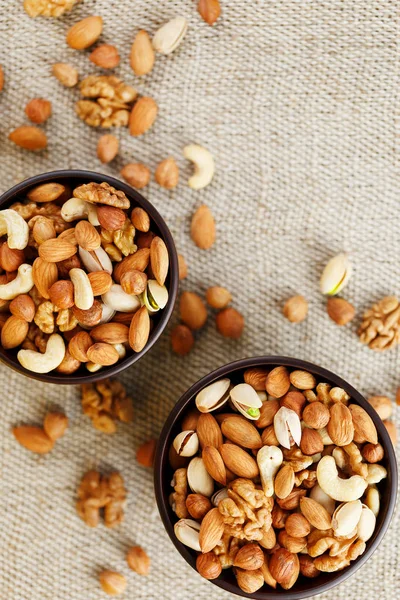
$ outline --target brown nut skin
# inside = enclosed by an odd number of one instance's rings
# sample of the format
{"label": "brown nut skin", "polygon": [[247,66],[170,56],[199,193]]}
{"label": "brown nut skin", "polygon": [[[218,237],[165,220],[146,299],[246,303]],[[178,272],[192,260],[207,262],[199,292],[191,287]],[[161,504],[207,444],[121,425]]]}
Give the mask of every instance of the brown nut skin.
{"label": "brown nut skin", "polygon": [[285,528],[287,533],[292,537],[306,537],[310,533],[311,529],[310,523],[307,520],[302,514],[298,513],[293,513],[288,516],[285,523]]}
{"label": "brown nut skin", "polygon": [[184,431],[192,430],[196,431],[199,418],[201,413],[196,409],[198,408],[193,408],[186,413],[182,421],[181,429]]}
{"label": "brown nut skin", "polygon": [[179,280],[183,280],[187,277],[188,271],[187,264],[185,258],[180,254],[178,254],[179,277]]}
{"label": "brown nut skin", "polygon": [[289,512],[281,508],[278,504],[274,504],[271,514],[272,520],[272,524],[275,529],[281,529],[285,527],[286,521],[289,516]]}
{"label": "brown nut skin", "polygon": [[212,26],[216,22],[219,17],[221,13],[221,8],[219,0],[198,0],[197,8],[199,13],[202,18],[208,25]]}
{"label": "brown nut skin", "polygon": [[71,308],[74,304],[74,286],[72,282],[68,280],[59,280],[50,287],[48,291],[51,302],[61,309],[66,309]]}
{"label": "brown nut skin", "polygon": [[283,547],[293,553],[297,553],[301,552],[306,549],[307,545],[307,541],[306,537],[299,537],[291,536],[287,533],[286,529],[282,529],[278,535],[278,543]]}
{"label": "brown nut skin", "polygon": [[12,272],[17,270],[25,261],[25,255],[23,250],[13,249],[9,248],[8,243],[4,242],[0,248],[0,264],[1,268],[8,272]]}
{"label": "brown nut skin", "polygon": [[157,441],[156,439],[151,439],[140,446],[137,451],[136,456],[138,463],[145,467],[149,468],[153,466],[156,447]]}
{"label": "brown nut skin", "polygon": [[100,161],[104,164],[111,162],[115,158],[118,153],[119,145],[119,141],[114,135],[110,134],[105,134],[99,138],[97,145],[97,155]]}
{"label": "brown nut skin", "polygon": [[305,396],[299,391],[292,390],[288,392],[280,401],[281,406],[284,406],[290,409],[295,411],[297,415],[301,418],[303,408],[306,402]]}
{"label": "brown nut skin", "polygon": [[209,499],[201,494],[189,494],[186,499],[186,507],[191,517],[197,520],[201,521],[204,517],[213,507]]}
{"label": "brown nut skin", "polygon": [[62,362],[60,364],[56,369],[57,372],[69,375],[76,372],[81,366],[81,362],[76,359],[72,356],[67,348]]}
{"label": "brown nut skin", "polygon": [[155,173],[155,180],[160,186],[165,188],[169,190],[174,188],[177,186],[179,179],[179,169],[174,158],[173,157],[169,157],[158,164]]}
{"label": "brown nut skin", "polygon": [[329,421],[330,416],[329,408],[321,402],[317,401],[309,404],[304,408],[302,416],[303,420],[306,425],[315,429],[320,429],[325,428]]}
{"label": "brown nut skin", "polygon": [[147,186],[150,181],[151,175],[149,168],[142,164],[138,163],[131,163],[124,166],[120,172],[121,176],[133,187],[137,189],[141,189]]}
{"label": "brown nut skin", "polygon": [[396,447],[397,443],[397,432],[396,425],[391,421],[386,420],[382,423],[384,424],[387,431],[394,447]]}
{"label": "brown nut skin", "polygon": [[174,327],[171,331],[171,344],[173,352],[181,356],[187,355],[191,350],[194,344],[194,337],[192,332],[190,328],[185,325],[181,324]]}
{"label": "brown nut skin", "polygon": [[213,308],[220,309],[226,308],[232,299],[232,295],[226,288],[219,286],[214,286],[207,289],[206,294],[206,300],[209,305]]}
{"label": "brown nut skin", "polygon": [[306,554],[301,554],[299,557],[300,569],[300,573],[304,576],[310,578],[314,578],[318,576],[321,572],[314,566],[314,561],[311,557]]}
{"label": "brown nut skin", "polygon": [[297,579],[299,572],[299,560],[296,554],[290,552],[284,548],[279,548],[271,554],[269,563],[269,567],[272,577],[286,589],[292,587]]}
{"label": "brown nut skin", "polygon": [[376,444],[368,443],[364,445],[361,452],[364,459],[369,463],[376,463],[382,460],[384,456],[384,449],[380,443]]}
{"label": "brown nut skin", "polygon": [[128,550],[126,558],[129,568],[140,575],[148,576],[150,569],[150,559],[146,552],[139,546],[134,546]]}
{"label": "brown nut skin", "polygon": [[261,569],[250,571],[245,570],[235,567],[234,569],[234,573],[236,577],[238,586],[245,592],[250,594],[255,592],[259,589],[264,585],[264,578]]}
{"label": "brown nut skin", "polygon": [[308,428],[304,428],[302,434],[300,445],[301,450],[304,454],[310,456],[322,452],[324,448],[324,445],[321,436],[318,431]]}
{"label": "brown nut skin", "polygon": [[11,349],[16,347],[20,345],[25,339],[28,333],[29,325],[27,321],[11,314],[4,323],[1,329],[1,344],[4,349]]}
{"label": "brown nut skin", "polygon": [[27,294],[21,294],[10,302],[9,309],[10,313],[15,316],[20,318],[28,322],[32,322],[36,311],[35,305],[31,297]]}
{"label": "brown nut skin", "polygon": [[260,546],[256,543],[248,543],[243,546],[237,553],[234,559],[233,565],[242,569],[252,571],[261,568],[264,562],[264,554]]}
{"label": "brown nut skin", "polygon": [[283,309],[283,314],[290,322],[295,323],[299,323],[303,321],[307,317],[308,311],[308,302],[304,297],[300,295],[296,295],[288,299],[285,303]]}
{"label": "brown nut skin", "polygon": [[68,417],[62,413],[55,413],[47,413],[44,420],[43,426],[44,430],[51,440],[55,441],[63,437],[68,426]]}
{"label": "brown nut skin", "polygon": [[221,574],[222,568],[221,563],[218,557],[212,552],[207,553],[199,555],[196,560],[196,568],[200,575],[206,579],[211,580],[216,579]]}
{"label": "brown nut skin", "polygon": [[195,330],[199,329],[204,326],[207,319],[207,310],[204,303],[198,294],[186,291],[182,293],[179,306],[181,319],[190,329]]}
{"label": "brown nut skin", "polygon": [[219,312],[216,316],[216,326],[219,333],[225,337],[232,339],[239,339],[242,335],[245,323],[244,318],[237,310],[231,307],[228,307]]}
{"label": "brown nut skin", "polygon": [[104,592],[110,595],[119,595],[123,593],[126,589],[127,585],[127,581],[125,577],[121,574],[108,570],[106,570],[99,574],[99,578],[100,584]]}
{"label": "brown nut skin", "polygon": [[144,209],[140,207],[135,207],[131,213],[131,219],[132,223],[137,230],[144,233],[148,232],[150,228],[150,217]]}
{"label": "brown nut skin", "polygon": [[29,119],[31,121],[37,124],[40,124],[44,122],[51,116],[52,110],[52,106],[50,101],[42,98],[34,98],[26,105],[25,109],[25,113]]}
{"label": "brown nut skin", "polygon": [[80,324],[87,327],[93,327],[97,325],[100,321],[102,316],[102,306],[100,302],[95,299],[91,308],[86,310],[79,309],[75,306],[72,307],[72,311],[74,315]]}
{"label": "brown nut skin", "polygon": [[120,59],[118,51],[116,47],[112,45],[108,44],[102,44],[94,49],[89,56],[89,60],[99,67],[106,69],[112,69],[118,66]]}
{"label": "brown nut skin", "polygon": [[355,310],[354,306],[344,299],[336,297],[330,297],[327,301],[327,312],[330,319],[334,321],[338,326],[343,326],[350,322],[354,318],[355,314]]}

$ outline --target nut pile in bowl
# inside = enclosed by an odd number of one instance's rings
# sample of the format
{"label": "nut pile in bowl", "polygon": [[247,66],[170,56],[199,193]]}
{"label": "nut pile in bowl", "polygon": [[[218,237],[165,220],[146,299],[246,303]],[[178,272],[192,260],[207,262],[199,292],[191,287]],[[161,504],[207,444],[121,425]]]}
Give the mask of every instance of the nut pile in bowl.
{"label": "nut pile in bowl", "polygon": [[352,400],[345,390],[316,379],[310,372],[277,366],[273,368],[249,368],[233,382],[227,378],[216,380],[197,394],[194,407],[184,414],[180,430],[169,451],[170,466],[174,472],[170,504],[176,516],[173,533],[180,542],[197,552],[196,568],[203,577],[211,580],[219,577],[223,569],[232,569],[241,590],[250,594],[266,586],[290,590],[296,582],[345,569],[366,550],[367,543],[373,535],[380,506],[380,494],[377,484],[387,477],[387,469],[380,463],[386,458],[373,421],[366,411]]}
{"label": "nut pile in bowl", "polygon": [[164,241],[152,231],[153,224],[148,213],[140,206],[132,207],[124,192],[106,183],[89,182],[71,188],[56,181],[33,186],[24,198],[0,212],[0,233],[2,241],[0,249],[0,301],[1,347],[8,352],[14,353],[21,366],[33,373],[41,374],[53,371],[69,375],[79,370],[92,373],[118,362],[128,354],[141,352],[147,344],[151,328],[151,318],[168,303],[168,291],[165,284],[169,268],[169,255]]}

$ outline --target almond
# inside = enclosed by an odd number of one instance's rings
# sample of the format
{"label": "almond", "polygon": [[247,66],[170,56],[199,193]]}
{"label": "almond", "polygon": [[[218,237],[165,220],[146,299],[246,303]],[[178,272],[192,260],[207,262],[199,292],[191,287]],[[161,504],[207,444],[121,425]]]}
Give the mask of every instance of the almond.
{"label": "almond", "polygon": [[258,544],[254,543],[248,543],[239,550],[236,555],[234,559],[233,565],[240,568],[245,570],[252,571],[261,568],[264,562],[264,556],[263,552]]}
{"label": "almond", "polygon": [[10,313],[15,316],[28,322],[32,322],[36,311],[35,305],[32,299],[29,295],[25,294],[21,294],[10,302],[9,309]]}
{"label": "almond", "polygon": [[332,521],[331,516],[325,508],[321,504],[314,500],[310,498],[304,497],[300,499],[300,508],[301,512],[310,524],[317,529],[322,530],[327,530],[331,528]]}
{"label": "almond", "polygon": [[169,267],[169,257],[167,248],[164,242],[160,237],[156,236],[152,241],[150,248],[150,256],[151,268],[155,278],[160,285],[164,285],[165,280],[167,276]]}
{"label": "almond", "polygon": [[151,176],[149,168],[142,164],[138,163],[131,163],[124,166],[120,173],[123,178],[132,186],[138,189],[141,189],[148,185]]}
{"label": "almond", "polygon": [[284,406],[290,409],[295,411],[297,415],[301,418],[303,408],[306,402],[305,396],[299,391],[294,390],[288,392],[280,401],[281,406]]}
{"label": "almond", "polygon": [[224,486],[226,485],[226,471],[224,463],[220,453],[214,446],[205,446],[202,451],[202,458],[206,469],[210,476],[217,482]]}
{"label": "almond", "polygon": [[212,508],[205,516],[201,524],[199,535],[199,539],[200,547],[203,553],[206,553],[214,549],[221,539],[224,531],[224,521],[223,517],[217,508]]}
{"label": "almond", "polygon": [[94,296],[99,296],[109,291],[112,285],[112,279],[110,274],[106,271],[98,271],[94,272],[88,273],[88,277],[91,285]]}
{"label": "almond", "polygon": [[28,333],[29,325],[27,321],[16,316],[11,315],[5,322],[1,330],[1,344],[4,349],[9,349],[14,348],[20,345],[25,339]]}
{"label": "almond", "polygon": [[40,295],[46,299],[50,299],[49,293],[49,289],[58,279],[58,270],[56,264],[51,262],[48,262],[42,258],[38,257],[35,260],[33,264],[32,273],[34,283]]}
{"label": "almond", "polygon": [[334,444],[338,446],[343,446],[347,445],[353,441],[354,433],[354,426],[351,412],[345,405],[340,402],[336,402],[330,409],[330,419],[327,426],[327,431]]}
{"label": "almond", "polygon": [[[79,246],[88,251],[93,251],[100,247],[101,243],[100,235],[96,229],[89,221],[81,220],[76,224],[75,229],[75,237],[77,241]],[[67,255],[65,258],[69,258]]]}
{"label": "almond", "polygon": [[149,468],[153,466],[155,453],[157,442],[154,438],[144,443],[137,449],[136,458],[139,464],[145,467]]}
{"label": "almond", "polygon": [[179,169],[174,158],[173,157],[169,157],[158,164],[155,173],[155,181],[161,186],[167,189],[172,189],[177,186],[179,179]]}
{"label": "almond", "polygon": [[280,407],[279,401],[275,399],[265,401],[260,408],[260,416],[256,422],[257,427],[262,429],[269,426],[273,424],[274,418]]}
{"label": "almond", "polygon": [[320,429],[325,428],[329,421],[330,415],[329,408],[321,402],[317,401],[309,404],[304,408],[302,416],[304,423],[309,427],[316,429]]}
{"label": "almond", "polygon": [[272,446],[270,445],[278,446],[279,442],[277,438],[275,432],[274,427],[275,426],[271,425],[267,427],[266,427],[263,432],[261,438],[262,436],[262,444]]}
{"label": "almond", "polygon": [[109,570],[102,571],[99,576],[99,579],[102,590],[106,593],[110,595],[119,595],[123,593],[126,589],[127,585],[127,581],[125,577],[120,573]]}
{"label": "almond", "polygon": [[150,331],[150,321],[148,312],[145,306],[143,306],[137,311],[133,317],[130,325],[129,334],[129,343],[132,349],[136,352],[142,351],[146,344],[148,340]]}
{"label": "almond", "polygon": [[283,499],[287,497],[292,492],[295,482],[295,477],[293,468],[288,464],[280,468],[275,478],[274,483],[274,489],[275,493],[278,498]]}
{"label": "almond", "polygon": [[131,136],[140,136],[150,129],[154,123],[156,119],[158,111],[158,106],[154,99],[147,97],[141,97],[133,106],[129,119],[129,128]]}
{"label": "almond", "polygon": [[40,245],[38,250],[40,258],[45,261],[49,263],[56,263],[67,259],[73,256],[77,251],[77,247],[73,245],[64,239],[57,238],[55,239],[50,239],[44,242]]}
{"label": "almond", "polygon": [[238,415],[233,415],[225,418],[221,425],[221,429],[224,436],[234,443],[245,448],[254,449],[254,450],[262,447],[262,441],[260,435],[256,427],[245,418]]}
{"label": "almond", "polygon": [[215,418],[209,413],[202,413],[199,417],[197,423],[196,431],[198,436],[201,447],[212,446],[218,448],[222,445],[223,441],[221,430]]}
{"label": "almond", "polygon": [[99,205],[97,208],[97,216],[101,227],[109,231],[116,231],[122,229],[125,223],[126,219],[126,215],[124,211],[120,208],[103,205]]}
{"label": "almond", "polygon": [[397,431],[395,423],[391,421],[385,420],[383,423],[389,435],[391,441],[394,447],[396,447],[397,443]]}
{"label": "almond", "polygon": [[302,435],[300,443],[300,447],[303,454],[311,456],[312,455],[319,453],[323,451],[324,447],[323,441],[319,432],[314,429],[304,428],[302,432]]}
{"label": "almond", "polygon": [[78,320],[79,324],[85,327],[93,327],[99,324],[102,317],[102,304],[98,300],[94,300],[91,308],[86,310],[84,309],[80,309],[75,306],[72,307],[72,311],[74,316]]}
{"label": "almond", "polygon": [[[48,240],[56,238],[57,234],[52,220],[46,217],[38,216],[35,221],[33,227],[32,232],[35,242],[39,245]],[[67,230],[68,232],[71,230]]]}
{"label": "almond", "polygon": [[155,59],[155,55],[150,38],[147,32],[143,30],[141,30],[137,33],[131,48],[130,59],[130,64],[132,69],[137,76],[141,76],[150,72],[154,65]]}
{"label": "almond", "polygon": [[113,277],[116,282],[119,283],[122,276],[125,272],[132,270],[138,270],[144,272],[147,268],[149,263],[150,257],[150,248],[142,248],[133,254],[125,258],[114,267]]}
{"label": "almond", "polygon": [[150,228],[150,218],[147,212],[143,208],[139,207],[135,207],[131,213],[131,219],[132,223],[136,229],[142,232],[148,232]]}
{"label": "almond", "polygon": [[99,138],[97,145],[97,155],[100,161],[104,164],[111,162],[116,156],[118,152],[119,146],[119,141],[114,135],[110,134],[105,134]]}
{"label": "almond", "polygon": [[79,77],[78,72],[75,68],[68,64],[64,63],[57,63],[53,65],[52,70],[53,75],[66,87],[74,87],[78,82]]}
{"label": "almond", "polygon": [[279,398],[285,395],[289,391],[290,383],[289,374],[285,366],[278,366],[273,369],[268,373],[266,381],[266,389],[267,393],[276,398]]}
{"label": "almond", "polygon": [[90,362],[104,366],[108,366],[116,363],[119,359],[119,355],[116,349],[110,344],[100,342],[102,343],[95,343],[88,349],[87,354]]}
{"label": "almond", "polygon": [[232,339],[238,339],[242,335],[245,323],[242,314],[232,307],[228,307],[219,312],[216,316],[216,327],[219,333],[223,336]]}
{"label": "almond", "polygon": [[87,48],[93,44],[101,36],[103,25],[103,21],[101,17],[97,16],[89,16],[76,23],[68,30],[66,38],[67,44],[72,48],[78,50],[82,50]]}
{"label": "almond", "polygon": [[333,297],[329,297],[327,303],[327,312],[329,317],[339,326],[343,326],[350,322],[354,318],[355,314],[355,310],[354,306],[343,298]]}
{"label": "almond", "polygon": [[191,236],[194,243],[201,249],[209,249],[215,242],[216,236],[215,223],[214,218],[209,208],[205,205],[201,205],[193,215],[191,223]]}
{"label": "almond", "polygon": [[149,572],[150,568],[150,559],[146,552],[139,546],[136,546],[129,549],[126,557],[129,568],[140,575],[147,576]]}
{"label": "almond", "polygon": [[313,389],[317,383],[315,377],[310,373],[306,371],[300,370],[295,370],[290,373],[290,383],[297,388],[302,390],[306,390]]}
{"label": "almond", "polygon": [[10,248],[7,242],[4,242],[0,248],[0,262],[1,268],[8,272],[12,272],[17,270],[25,261],[25,255],[23,250],[16,249]]}
{"label": "almond", "polygon": [[207,289],[206,294],[206,300],[209,305],[214,308],[218,309],[222,309],[226,307],[230,302],[232,300],[232,296],[230,292],[225,288],[220,286],[214,286]]}
{"label": "almond", "polygon": [[61,309],[66,309],[71,308],[74,304],[74,286],[71,281],[67,280],[59,280],[50,287],[48,291],[51,302]]}
{"label": "almond", "polygon": [[93,345],[93,341],[88,332],[82,331],[75,334],[71,339],[68,346],[69,351],[72,356],[77,360],[81,362],[88,362],[89,360],[87,353],[88,349]]}
{"label": "almond", "polygon": [[256,462],[245,450],[234,444],[228,443],[230,444],[224,444],[219,448],[226,467],[236,475],[239,477],[243,477],[249,479],[253,479],[259,475],[259,470]]}
{"label": "almond", "polygon": [[140,271],[136,270],[132,270],[127,272],[122,275],[121,280],[121,285],[123,289],[127,294],[138,295],[143,293],[147,286],[147,275]]}
{"label": "almond", "polygon": [[39,98],[35,98],[28,103],[25,108],[25,113],[29,119],[31,121],[37,124],[40,124],[44,122],[51,116],[52,108],[51,102],[45,99]]}
{"label": "almond", "polygon": [[57,372],[64,374],[69,375],[77,371],[81,367],[81,362],[77,360],[72,356],[67,348],[63,359],[59,366],[56,369]]}
{"label": "almond", "polygon": [[54,446],[54,441],[50,439],[42,428],[31,426],[20,426],[18,427],[14,427],[12,431],[17,441],[28,450],[40,454],[44,454],[50,452]]}
{"label": "almond", "polygon": [[120,59],[118,51],[116,47],[112,45],[108,44],[102,44],[93,50],[89,56],[89,60],[99,67],[106,69],[112,69],[118,66]]}
{"label": "almond", "polygon": [[129,328],[125,325],[121,323],[109,322],[99,325],[91,330],[90,334],[92,338],[97,342],[105,342],[111,344],[122,344],[128,342],[129,334]]}
{"label": "almond", "polygon": [[45,133],[41,130],[34,126],[20,126],[11,132],[8,137],[11,141],[22,148],[27,150],[34,151],[43,149],[47,147],[47,137]]}
{"label": "almond", "polygon": [[208,25],[212,26],[216,22],[219,17],[221,13],[221,9],[219,0],[199,0],[197,8],[199,13],[203,19]]}
{"label": "almond", "polygon": [[181,296],[179,307],[181,320],[192,330],[197,330],[204,326],[207,319],[207,310],[203,301],[196,293],[184,291]]}
{"label": "almond", "polygon": [[354,436],[353,440],[357,443],[369,442],[373,444],[378,444],[378,437],[376,428],[371,418],[365,410],[360,405],[350,404],[348,407],[352,416],[354,428]]}
{"label": "almond", "polygon": [[68,418],[65,414],[59,413],[47,413],[45,417],[43,427],[45,432],[51,440],[55,441],[59,439],[64,435],[66,430],[68,426]]}
{"label": "almond", "polygon": [[194,337],[192,331],[185,325],[181,324],[174,327],[171,331],[171,341],[172,349],[175,353],[179,355],[184,356],[190,352],[194,344]]}

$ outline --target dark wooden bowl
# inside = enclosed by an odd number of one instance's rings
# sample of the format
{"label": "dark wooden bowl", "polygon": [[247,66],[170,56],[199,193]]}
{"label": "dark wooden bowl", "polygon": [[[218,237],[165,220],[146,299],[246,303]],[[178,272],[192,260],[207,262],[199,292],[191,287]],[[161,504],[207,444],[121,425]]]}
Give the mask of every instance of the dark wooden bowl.
{"label": "dark wooden bowl", "polygon": [[106,367],[95,373],[89,373],[83,365],[78,371],[71,375],[60,374],[55,371],[45,374],[40,374],[29,371],[21,366],[17,359],[17,349],[5,350],[0,346],[0,360],[16,371],[31,378],[51,383],[66,384],[81,384],[100,380],[107,377],[113,376],[134,364],[153,347],[161,335],[168,323],[176,301],[179,283],[178,262],[175,245],[171,234],[164,220],[152,204],[139,193],[130,186],[108,175],[84,170],[61,170],[34,176],[18,184],[3,194],[0,198],[0,210],[7,208],[12,204],[26,199],[26,193],[33,187],[46,182],[54,181],[74,187],[89,182],[105,182],[124,192],[131,203],[131,207],[140,206],[149,214],[152,224],[152,230],[163,239],[168,249],[170,264],[168,276],[165,284],[168,289],[169,297],[166,307],[153,317],[154,326],[144,349],[138,353],[127,353],[126,357],[112,366]]}
{"label": "dark wooden bowl", "polygon": [[176,435],[181,431],[180,422],[187,411],[195,406],[195,397],[199,391],[214,381],[224,377],[229,377],[233,383],[243,381],[243,373],[246,369],[254,367],[273,367],[279,365],[284,365],[290,368],[307,370],[315,375],[317,379],[343,388],[351,396],[352,401],[362,406],[371,417],[377,429],[379,440],[385,451],[385,457],[382,463],[388,471],[388,477],[377,485],[381,494],[380,511],[373,536],[368,540],[366,551],[347,568],[335,573],[321,573],[315,580],[300,576],[293,588],[287,591],[280,589],[274,590],[265,586],[260,590],[252,594],[245,593],[238,586],[232,570],[223,571],[219,578],[215,579],[211,583],[239,596],[261,600],[299,600],[325,592],[349,578],[363,565],[378,547],[388,528],[395,508],[398,476],[394,449],[385,427],[376,412],[358,391],[345,381],[330,371],[305,361],[287,357],[266,356],[239,360],[221,367],[201,379],[185,392],[171,412],[161,432],[155,458],[154,472],[156,500],[163,523],[174,545],[186,561],[196,570],[195,564],[197,553],[181,543],[175,536],[173,527],[177,519],[169,504],[169,498],[173,473],[168,461],[168,451]]}

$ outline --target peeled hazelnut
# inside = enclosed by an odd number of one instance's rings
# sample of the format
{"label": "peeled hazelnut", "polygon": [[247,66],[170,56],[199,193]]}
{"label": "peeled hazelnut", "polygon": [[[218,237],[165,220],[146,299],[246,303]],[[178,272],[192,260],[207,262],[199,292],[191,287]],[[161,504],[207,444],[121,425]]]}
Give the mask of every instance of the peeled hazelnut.
{"label": "peeled hazelnut", "polygon": [[45,417],[43,426],[44,430],[50,439],[55,441],[63,436],[68,426],[68,417],[61,413],[47,413]]}
{"label": "peeled hazelnut", "polygon": [[378,414],[381,419],[384,420],[388,419],[392,414],[393,410],[392,405],[390,398],[383,396],[373,396],[368,399],[369,404],[373,407]]}
{"label": "peeled hazelnut", "polygon": [[137,451],[136,456],[138,463],[145,467],[152,467],[154,462],[154,458],[156,447],[157,442],[155,439],[151,439],[140,446]]}
{"label": "peeled hazelnut", "polygon": [[158,164],[155,173],[155,179],[158,184],[163,187],[167,189],[173,189],[178,184],[179,178],[179,169],[173,157],[169,157]]}
{"label": "peeled hazelnut", "polygon": [[347,324],[354,318],[355,314],[355,310],[354,306],[344,299],[336,297],[329,297],[327,303],[327,311],[328,315],[337,325],[342,326]]}
{"label": "peeled hazelnut", "polygon": [[321,402],[317,401],[309,404],[304,408],[302,416],[303,420],[306,425],[315,429],[321,429],[325,427],[328,423],[330,419],[330,412],[328,407]]}
{"label": "peeled hazelnut", "polygon": [[396,447],[397,443],[397,431],[396,426],[392,421],[388,421],[386,420],[383,422],[391,440],[394,447]]}
{"label": "peeled hazelnut", "polygon": [[79,77],[78,72],[75,68],[68,64],[64,63],[55,63],[52,68],[53,75],[66,87],[74,87],[78,82]]}
{"label": "peeled hazelnut", "polygon": [[106,69],[111,69],[117,67],[120,61],[119,53],[116,47],[112,45],[108,44],[102,44],[93,50],[89,56],[89,60],[99,67]]}
{"label": "peeled hazelnut", "polygon": [[28,118],[33,122],[37,124],[40,124],[44,122],[51,116],[52,108],[51,102],[45,99],[39,98],[35,98],[28,103],[25,108],[25,112]]}
{"label": "peeled hazelnut", "polygon": [[302,514],[298,513],[290,514],[286,520],[285,525],[286,532],[292,537],[306,537],[310,533],[311,529],[310,523],[307,520]]}
{"label": "peeled hazelnut", "polygon": [[188,271],[187,265],[184,257],[180,254],[178,254],[178,258],[179,276],[179,280],[185,279],[187,277]]}
{"label": "peeled hazelnut", "polygon": [[202,520],[207,513],[212,509],[212,504],[208,498],[200,494],[189,494],[186,499],[186,506],[189,513],[194,519],[198,520]]}
{"label": "peeled hazelnut", "polygon": [[127,583],[126,579],[122,574],[108,570],[106,570],[99,574],[99,578],[100,584],[104,592],[110,595],[119,595],[123,593],[127,587]]}
{"label": "peeled hazelnut", "polygon": [[304,576],[310,578],[314,578],[318,576],[321,572],[314,566],[314,561],[311,557],[306,554],[301,554],[299,557],[300,569],[300,573]]}
{"label": "peeled hazelnut", "polygon": [[303,321],[307,317],[308,309],[308,302],[304,297],[300,295],[296,295],[288,299],[285,303],[283,309],[283,314],[290,322],[294,323],[298,323]]}
{"label": "peeled hazelnut", "polygon": [[192,348],[194,344],[194,337],[192,332],[190,328],[185,325],[181,324],[174,327],[171,331],[171,343],[173,351],[177,354],[183,356],[189,353]]}
{"label": "peeled hazelnut", "polygon": [[127,562],[129,567],[134,571],[140,575],[148,575],[150,567],[150,559],[146,552],[140,546],[136,546],[129,549],[127,555]]}
{"label": "peeled hazelnut", "polygon": [[208,304],[212,307],[218,309],[223,309],[229,304],[232,299],[232,295],[226,288],[218,286],[214,286],[209,288],[206,292],[206,299]]}
{"label": "peeled hazelnut", "polygon": [[219,333],[225,337],[233,339],[238,339],[242,334],[244,327],[244,317],[235,309],[231,307],[228,307],[219,312],[216,316],[216,326]]}
{"label": "peeled hazelnut", "polygon": [[211,580],[215,579],[221,574],[222,568],[221,563],[218,557],[212,552],[207,553],[199,555],[196,560],[196,568],[200,575],[206,579]]}
{"label": "peeled hazelnut", "polygon": [[369,443],[362,448],[362,455],[365,460],[369,463],[374,463],[378,462],[382,460],[384,456],[384,451],[382,445],[379,443],[375,444]]}
{"label": "peeled hazelnut", "polygon": [[111,162],[116,156],[118,152],[119,145],[119,141],[114,135],[110,134],[105,134],[99,138],[97,145],[97,155],[99,159],[103,164]]}
{"label": "peeled hazelnut", "polygon": [[123,178],[132,186],[138,189],[141,189],[148,185],[151,176],[150,171],[145,165],[138,163],[131,163],[124,166],[120,173]]}

